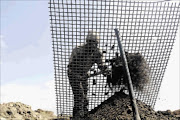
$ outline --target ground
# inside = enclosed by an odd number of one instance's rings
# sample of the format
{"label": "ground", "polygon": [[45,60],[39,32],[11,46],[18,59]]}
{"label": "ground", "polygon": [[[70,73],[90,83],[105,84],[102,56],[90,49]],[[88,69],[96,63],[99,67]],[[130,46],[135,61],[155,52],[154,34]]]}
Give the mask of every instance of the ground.
{"label": "ground", "polygon": [[[90,110],[90,115],[91,119],[96,120],[132,120],[133,118],[133,112],[131,107],[130,102],[129,96],[125,94],[122,92],[117,92],[111,97],[102,103],[97,107],[91,111]],[[139,110],[140,118],[143,120],[176,120],[180,119],[179,117],[178,119],[178,115],[180,111],[171,112],[170,110],[164,111],[160,111],[156,112],[149,106],[142,102],[138,100],[137,101],[137,105]]]}
{"label": "ground", "polygon": [[[94,109],[90,111],[90,116],[91,120],[132,120],[133,118],[133,113],[130,104],[129,96],[125,94],[122,92],[117,92],[111,97],[102,103],[97,107]],[[57,119],[53,112],[39,109],[34,111],[30,108],[32,107],[19,102],[12,103],[14,102],[9,102],[11,103],[6,103],[0,104],[0,120],[70,120],[70,118],[64,118]],[[149,106],[142,102],[138,100],[137,101],[137,105],[139,109],[140,116],[142,120],[180,120],[180,110],[177,110],[173,112],[169,111],[171,110],[163,111],[155,111]]]}
{"label": "ground", "polygon": [[0,104],[0,120],[51,120],[55,118],[56,118],[56,117],[53,112],[49,111],[42,110],[40,109],[33,111],[31,108],[31,106],[23,104],[24,103],[18,102],[10,102],[8,103]]}

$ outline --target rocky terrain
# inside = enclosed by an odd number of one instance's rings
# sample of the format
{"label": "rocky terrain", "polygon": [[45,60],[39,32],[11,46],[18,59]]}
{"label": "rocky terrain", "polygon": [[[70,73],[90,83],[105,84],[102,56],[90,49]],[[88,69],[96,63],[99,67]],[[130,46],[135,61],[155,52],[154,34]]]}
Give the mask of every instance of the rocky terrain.
{"label": "rocky terrain", "polygon": [[18,102],[12,103],[14,102],[9,102],[11,103],[6,103],[0,104],[0,120],[52,120],[56,117],[53,112],[49,111],[42,110],[40,109],[33,111],[31,108],[31,106],[23,104],[23,103]]}

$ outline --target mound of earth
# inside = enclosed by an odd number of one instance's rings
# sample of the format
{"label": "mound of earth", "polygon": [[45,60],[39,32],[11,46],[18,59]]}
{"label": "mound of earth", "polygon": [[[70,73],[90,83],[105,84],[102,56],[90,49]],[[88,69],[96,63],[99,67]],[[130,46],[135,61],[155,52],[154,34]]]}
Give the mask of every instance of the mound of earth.
{"label": "mound of earth", "polygon": [[31,106],[23,104],[24,103],[17,102],[13,103],[15,102],[9,102],[11,103],[6,103],[0,104],[0,119],[3,120],[52,120],[56,117],[53,112],[49,111],[42,110],[40,109],[33,111],[31,108]]}
{"label": "mound of earth", "polygon": [[[130,102],[129,97],[125,94],[121,92],[118,92],[94,109],[90,111],[90,118],[93,120],[132,120],[133,114],[132,109],[130,105]],[[12,103],[14,102],[9,102],[11,103],[6,103],[0,104],[0,120],[70,120],[70,118],[61,118],[57,119],[53,112],[40,109],[34,111],[30,108],[32,107],[19,102]],[[180,110],[175,110],[177,111],[172,112],[169,110],[165,111],[161,111],[155,112],[151,107],[140,101],[136,101],[139,109],[140,116],[142,120],[176,120],[180,119]]]}
{"label": "mound of earth", "polygon": [[[133,113],[131,105],[130,106],[130,101],[129,96],[122,92],[116,92],[113,96],[108,99],[94,109],[90,111],[90,118],[93,120],[132,120],[133,118]],[[156,112],[149,106],[142,102],[138,100],[137,101],[137,105],[139,110],[140,118],[143,120],[178,120],[178,115],[177,117],[179,111],[171,112],[170,110],[164,111],[160,111]]]}

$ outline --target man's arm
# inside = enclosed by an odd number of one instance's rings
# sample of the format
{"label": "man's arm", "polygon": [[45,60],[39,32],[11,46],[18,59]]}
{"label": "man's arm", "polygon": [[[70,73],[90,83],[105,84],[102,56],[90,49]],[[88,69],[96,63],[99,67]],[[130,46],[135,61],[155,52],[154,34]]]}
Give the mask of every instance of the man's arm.
{"label": "man's arm", "polygon": [[97,51],[96,62],[98,66],[98,68],[102,71],[103,75],[106,75],[107,70],[107,66],[103,63],[103,55],[98,49]]}

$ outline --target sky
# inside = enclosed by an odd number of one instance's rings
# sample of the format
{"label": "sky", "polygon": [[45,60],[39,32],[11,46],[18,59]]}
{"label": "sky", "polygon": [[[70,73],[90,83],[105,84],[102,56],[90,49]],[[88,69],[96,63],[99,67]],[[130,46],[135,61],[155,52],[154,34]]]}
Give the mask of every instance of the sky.
{"label": "sky", "polygon": [[[0,60],[1,72],[0,76],[1,82],[1,96],[0,103],[15,102],[21,102],[26,104],[31,105],[34,110],[39,108],[52,111],[56,113],[56,102],[54,84],[54,79],[53,56],[50,27],[50,21],[48,5],[48,0],[41,0],[37,1],[31,0],[27,1],[19,0],[20,1],[14,0],[2,0],[0,4],[1,4],[1,27],[0,31],[1,51],[1,56]],[[179,48],[180,32],[178,32],[172,53],[166,70],[157,101],[155,106],[155,110],[166,110],[168,109],[173,110],[180,109],[180,91],[180,79],[179,72],[180,74],[179,57]]]}
{"label": "sky", "polygon": [[48,1],[1,1],[1,31],[0,35],[1,41],[1,102],[8,102],[12,101],[14,102],[19,101],[23,103],[31,105],[34,110],[39,108],[55,111],[56,108],[55,103],[54,75],[53,60],[53,56],[51,38],[50,25],[49,16]]}

